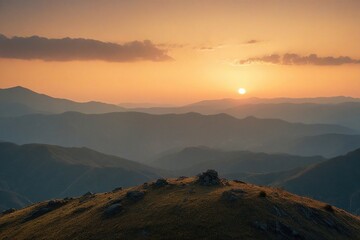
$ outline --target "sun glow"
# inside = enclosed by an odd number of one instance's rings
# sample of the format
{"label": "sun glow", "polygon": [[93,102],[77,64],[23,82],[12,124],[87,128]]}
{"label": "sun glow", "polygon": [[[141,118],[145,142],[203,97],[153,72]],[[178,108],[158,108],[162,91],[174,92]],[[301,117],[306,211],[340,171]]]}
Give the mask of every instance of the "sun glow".
{"label": "sun glow", "polygon": [[242,95],[246,94],[247,92],[245,88],[239,88],[238,91],[239,94]]}

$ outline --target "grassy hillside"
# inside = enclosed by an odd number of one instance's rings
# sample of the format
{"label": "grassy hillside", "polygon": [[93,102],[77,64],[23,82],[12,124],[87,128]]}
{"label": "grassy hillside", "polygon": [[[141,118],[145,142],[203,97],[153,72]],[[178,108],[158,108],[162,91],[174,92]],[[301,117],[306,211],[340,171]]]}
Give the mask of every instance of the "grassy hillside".
{"label": "grassy hillside", "polygon": [[[30,144],[21,146],[10,143],[0,143],[0,189],[12,191],[24,196],[33,202],[39,201],[51,198],[79,195],[88,191],[99,192],[108,191],[116,187],[123,186],[133,186],[156,178],[160,176],[160,171],[154,169],[141,164],[117,157],[103,154],[86,148],[65,148],[57,146],[36,144]],[[0,205],[4,199],[0,198]]]}
{"label": "grassy hillside", "polygon": [[297,196],[279,189],[263,187],[245,183],[225,180],[217,181],[214,176],[207,173],[198,178],[183,178],[157,181],[128,189],[70,199],[39,203],[17,211],[0,216],[0,239],[7,239],[123,239],[296,239],[359,239],[360,233],[360,219],[342,210],[314,200]]}

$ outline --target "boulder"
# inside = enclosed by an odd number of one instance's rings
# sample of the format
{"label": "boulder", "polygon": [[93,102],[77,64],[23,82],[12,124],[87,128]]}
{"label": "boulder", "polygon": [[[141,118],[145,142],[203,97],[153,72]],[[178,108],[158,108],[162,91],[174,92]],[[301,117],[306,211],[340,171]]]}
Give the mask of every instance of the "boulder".
{"label": "boulder", "polygon": [[112,190],[113,193],[117,192],[122,191],[122,187],[118,187]]}
{"label": "boulder", "polygon": [[104,212],[104,216],[106,217],[110,217],[114,216],[119,213],[123,211],[123,207],[121,203],[115,203],[117,204],[113,204],[107,207]]}
{"label": "boulder", "polygon": [[14,212],[17,210],[15,208],[12,208],[5,210],[1,213],[4,214],[9,214]]}
{"label": "boulder", "polygon": [[219,177],[217,171],[213,170],[207,170],[206,172],[202,172],[204,173],[198,175],[198,179],[197,182],[201,185],[205,186],[209,186],[220,185],[221,182]]}
{"label": "boulder", "polygon": [[134,202],[136,202],[144,198],[145,193],[141,191],[130,191],[126,193],[126,198],[131,201]]}
{"label": "boulder", "polygon": [[162,178],[159,179],[158,178],[154,184],[155,187],[163,187],[167,185],[169,185],[169,184],[166,179]]}
{"label": "boulder", "polygon": [[246,193],[246,192],[240,189],[230,189],[232,190],[224,191],[222,194],[222,199],[227,202],[235,202],[239,199],[240,199],[242,195]]}

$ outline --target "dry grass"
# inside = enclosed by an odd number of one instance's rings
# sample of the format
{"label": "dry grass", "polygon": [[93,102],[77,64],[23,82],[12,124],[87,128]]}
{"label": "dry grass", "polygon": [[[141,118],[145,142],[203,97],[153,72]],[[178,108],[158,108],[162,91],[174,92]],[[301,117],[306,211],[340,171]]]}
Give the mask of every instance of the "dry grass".
{"label": "dry grass", "polygon": [[[159,188],[150,187],[146,190],[141,186],[112,193],[103,193],[84,201],[80,198],[74,199],[64,206],[33,220],[24,222],[25,217],[45,203],[36,204],[27,208],[0,217],[0,239],[142,239],[278,239],[279,233],[259,230],[253,226],[254,221],[267,222],[279,221],[295,230],[306,239],[321,236],[325,239],[357,239],[353,236],[360,236],[360,219],[342,210],[332,207],[332,212],[326,211],[324,203],[294,195],[282,190],[241,183],[229,182],[225,185],[208,187],[195,184],[193,178],[187,178],[179,181],[175,179],[169,180],[170,185]],[[124,211],[111,218],[104,218],[103,212],[112,200],[123,198],[128,190],[139,190],[146,191],[145,198],[135,203],[124,202]],[[320,224],[314,224],[313,220],[306,218],[303,213],[298,211],[297,206],[304,206],[310,209],[315,209],[323,219],[335,219],[337,225],[343,226],[352,237],[347,236],[339,231]],[[222,192],[233,189],[240,189],[246,192],[234,203],[226,202],[221,199]],[[274,210],[274,206],[284,212],[287,216],[278,216]],[[266,197],[258,197],[261,192],[265,193]]]}

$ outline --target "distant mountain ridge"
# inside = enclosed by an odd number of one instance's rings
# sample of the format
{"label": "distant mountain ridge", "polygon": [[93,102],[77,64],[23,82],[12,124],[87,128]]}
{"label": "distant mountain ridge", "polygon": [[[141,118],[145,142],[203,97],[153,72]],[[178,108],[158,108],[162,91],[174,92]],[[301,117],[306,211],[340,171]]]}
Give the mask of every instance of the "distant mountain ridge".
{"label": "distant mountain ridge", "polygon": [[63,114],[53,115],[31,115],[9,118],[0,118],[0,139],[20,144],[31,143],[37,143],[52,144],[71,147],[76,146],[80,147],[85,146],[105,153],[112,154],[139,161],[146,161],[156,155],[169,150],[201,145],[228,150],[244,150],[258,148],[276,140],[331,133],[352,134],[353,130],[340,126],[335,125],[290,123],[285,121],[274,119],[260,119],[252,117],[238,119],[225,114],[209,115],[202,115],[197,113],[156,115],[134,112],[124,112],[100,114],[85,114],[73,112],[68,112]]}
{"label": "distant mountain ridge", "polygon": [[259,150],[271,153],[286,152],[292,154],[306,156],[321,155],[325,157],[333,157],[345,154],[351,151],[358,149],[360,146],[360,135],[336,134],[330,133],[326,134],[311,136],[307,136],[294,139],[283,139],[275,140],[271,143],[263,146],[259,149],[253,149],[259,151]]}
{"label": "distant mountain ridge", "polygon": [[277,186],[299,195],[306,196],[322,201],[324,201],[354,213],[360,215],[360,147],[354,151],[348,153],[344,155],[335,157],[310,166],[294,169],[287,171],[262,174],[246,175],[240,177],[241,180],[257,184]]}
{"label": "distant mountain ridge", "polygon": [[80,103],[65,99],[55,98],[48,96],[44,94],[40,94],[23,87],[18,86],[12,88],[0,89],[0,117],[9,116],[19,116],[29,114],[43,113],[46,114],[54,114],[61,113],[69,111],[76,111],[86,113],[99,113],[114,112],[123,111],[126,109],[119,106],[111,104],[107,104],[98,102],[92,102]]}
{"label": "distant mountain ridge", "polygon": [[283,171],[306,166],[324,161],[326,159],[319,156],[305,157],[283,154],[271,154],[243,151],[227,151],[203,147],[189,147],[177,152],[168,154],[163,156],[151,163],[152,166],[162,168],[168,170],[176,171],[182,175],[193,175],[199,172],[209,169],[216,169],[222,175],[227,176],[232,175],[233,177],[238,173],[242,174],[249,173],[266,173]]}

